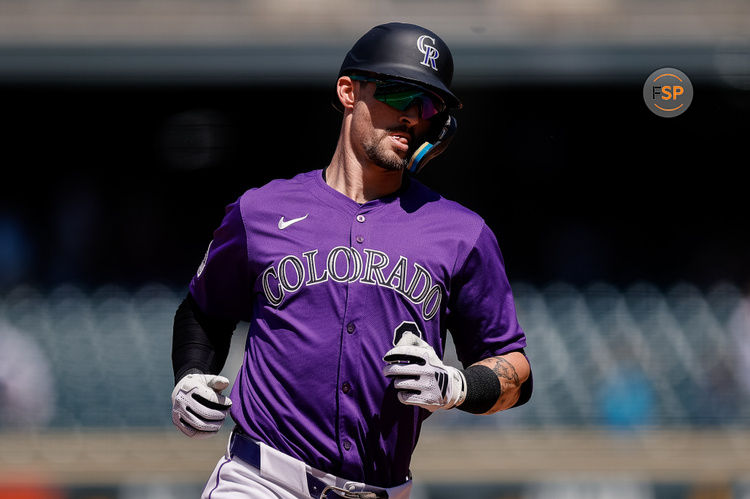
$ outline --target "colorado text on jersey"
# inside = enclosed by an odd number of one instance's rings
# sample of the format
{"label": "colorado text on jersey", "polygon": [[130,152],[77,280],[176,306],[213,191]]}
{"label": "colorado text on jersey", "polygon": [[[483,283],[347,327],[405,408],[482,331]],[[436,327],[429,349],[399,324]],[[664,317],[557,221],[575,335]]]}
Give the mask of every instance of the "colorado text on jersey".
{"label": "colorado text on jersey", "polygon": [[386,277],[386,271],[391,261],[386,253],[371,249],[363,249],[364,256],[352,247],[336,246],[330,250],[326,258],[325,268],[319,269],[315,262],[319,251],[315,249],[302,253],[302,258],[292,255],[285,256],[275,265],[269,266],[261,275],[264,293],[270,304],[277,307],[282,303],[287,293],[297,292],[303,286],[309,286],[331,281],[338,283],[358,283],[386,287],[398,292],[414,304],[422,304],[422,315],[425,320],[431,320],[439,311],[443,293],[439,283],[433,283],[433,278],[425,268],[415,262],[410,277],[408,259],[401,255]]}

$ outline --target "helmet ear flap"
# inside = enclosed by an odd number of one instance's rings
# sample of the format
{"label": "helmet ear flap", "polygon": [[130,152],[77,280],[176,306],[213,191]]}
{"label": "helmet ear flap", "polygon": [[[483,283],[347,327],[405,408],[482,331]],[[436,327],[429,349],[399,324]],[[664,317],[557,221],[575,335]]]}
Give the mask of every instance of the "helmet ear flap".
{"label": "helmet ear flap", "polygon": [[407,166],[407,170],[411,173],[416,174],[420,172],[428,162],[443,153],[453,138],[457,129],[457,120],[451,115],[441,115],[440,119],[436,120],[435,127],[430,133],[428,140],[419,147],[412,156]]}

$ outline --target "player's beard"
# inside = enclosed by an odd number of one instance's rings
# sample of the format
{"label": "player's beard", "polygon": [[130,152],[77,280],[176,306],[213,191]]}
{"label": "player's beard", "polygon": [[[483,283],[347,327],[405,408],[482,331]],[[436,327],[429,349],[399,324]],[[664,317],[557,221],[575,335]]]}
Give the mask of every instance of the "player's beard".
{"label": "player's beard", "polygon": [[382,136],[375,139],[364,144],[364,151],[370,161],[380,167],[392,171],[400,171],[406,168],[412,155],[416,149],[417,140],[412,135],[409,143],[409,147],[404,158],[402,158],[394,151],[390,145],[390,134],[393,132],[401,132],[408,133],[408,128],[404,126],[386,129]]}

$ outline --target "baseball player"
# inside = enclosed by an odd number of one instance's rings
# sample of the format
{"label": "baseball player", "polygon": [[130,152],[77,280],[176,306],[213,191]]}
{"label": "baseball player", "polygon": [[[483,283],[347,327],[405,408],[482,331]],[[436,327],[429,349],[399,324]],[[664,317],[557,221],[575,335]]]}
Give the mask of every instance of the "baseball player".
{"label": "baseball player", "polygon": [[[420,184],[415,174],[448,146],[457,125],[451,113],[462,104],[450,89],[453,70],[452,54],[440,36],[416,24],[390,23],[373,27],[359,39],[345,57],[336,84],[337,103],[344,117],[330,165],[249,190],[229,206],[175,316],[172,357],[176,383],[172,396],[174,424],[188,436],[199,439],[217,434],[228,412],[235,424],[226,450],[206,484],[202,498],[408,498],[411,487],[410,460],[424,420],[437,410],[459,410],[486,415],[525,403],[531,395],[531,372],[524,350],[526,344],[496,238],[480,216]],[[250,323],[242,364],[229,398],[221,393],[230,383],[218,375],[227,357],[231,335],[239,320]],[[451,333],[463,369],[442,363],[447,332]]]}

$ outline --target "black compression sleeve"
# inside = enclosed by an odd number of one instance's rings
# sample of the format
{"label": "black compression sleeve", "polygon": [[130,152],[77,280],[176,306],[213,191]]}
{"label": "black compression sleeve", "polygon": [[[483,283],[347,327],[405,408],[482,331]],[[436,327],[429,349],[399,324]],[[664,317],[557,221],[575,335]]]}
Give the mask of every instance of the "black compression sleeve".
{"label": "black compression sleeve", "polygon": [[176,311],[173,328],[172,355],[172,364],[176,383],[187,374],[198,372],[213,374],[218,374],[224,366],[228,355],[232,334],[238,322],[210,317],[202,312],[192,296],[189,292]]}

